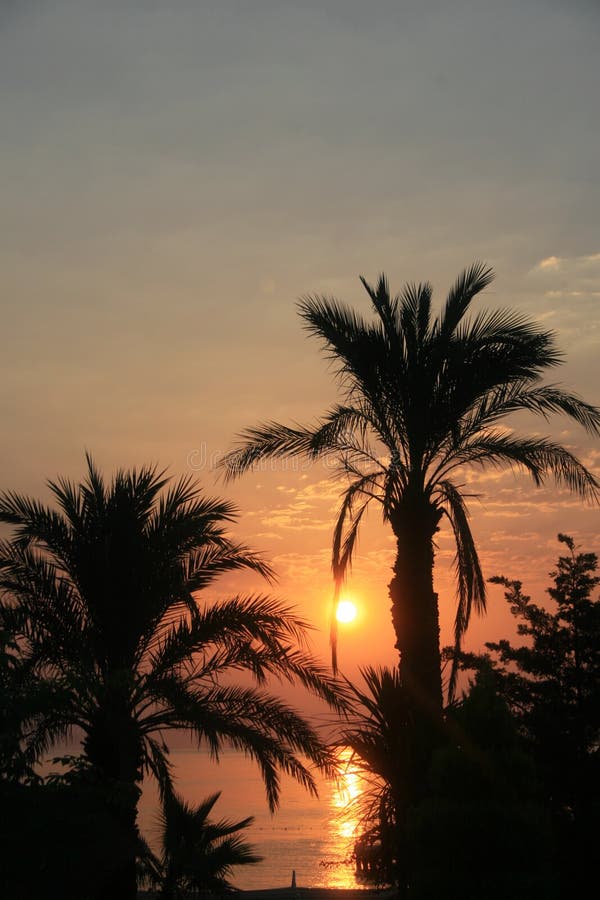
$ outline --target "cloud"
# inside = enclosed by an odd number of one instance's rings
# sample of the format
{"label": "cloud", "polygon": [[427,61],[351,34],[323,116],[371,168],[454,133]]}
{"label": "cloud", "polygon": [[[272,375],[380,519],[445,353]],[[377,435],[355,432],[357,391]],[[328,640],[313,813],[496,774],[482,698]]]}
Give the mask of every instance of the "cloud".
{"label": "cloud", "polygon": [[600,298],[600,252],[591,254],[566,257],[552,255],[540,260],[528,274],[542,281],[545,288],[544,295],[549,298]]}
{"label": "cloud", "polygon": [[342,493],[346,486],[346,481],[342,479],[336,479],[328,478],[306,486],[299,491],[298,497],[320,501],[339,502]]}
{"label": "cloud", "polygon": [[548,257],[548,258],[541,260],[536,268],[543,270],[550,269],[557,270],[560,266],[560,258],[553,256]]}
{"label": "cloud", "polygon": [[534,267],[532,272],[548,270],[557,271],[563,271],[570,268],[576,268],[580,270],[600,267],[600,253],[592,253],[594,254],[581,255],[570,257],[561,257],[552,255],[541,260]]}
{"label": "cloud", "polygon": [[333,529],[340,496],[345,485],[339,480],[328,478],[307,485],[299,489],[278,485],[275,490],[284,495],[289,502],[284,505],[261,509],[258,513],[248,512],[249,516],[258,516],[260,523],[268,529],[283,529],[287,531],[320,531]]}
{"label": "cloud", "polygon": [[511,543],[525,543],[531,546],[535,546],[539,544],[541,540],[541,534],[537,531],[521,531],[517,532],[511,531],[498,530],[490,533],[488,540],[492,543],[500,543],[504,546]]}
{"label": "cloud", "polygon": [[289,580],[296,584],[304,582],[320,584],[321,577],[325,586],[330,586],[330,577],[331,552],[328,546],[314,553],[289,552],[276,555],[273,561],[281,580]]}
{"label": "cloud", "polygon": [[[296,582],[301,579],[311,584],[311,591],[316,583],[321,584],[319,579],[323,578],[323,584],[328,588],[331,582],[331,549],[328,543],[323,549],[310,553],[289,552],[276,555],[273,562],[282,580],[287,579]],[[361,584],[370,585],[389,582],[395,555],[395,548],[384,547],[356,553],[351,570],[348,573],[347,584],[354,586]]]}
{"label": "cloud", "polygon": [[306,515],[302,515],[292,508],[276,510],[271,514],[261,519],[263,525],[287,530],[305,532],[309,531],[331,529],[332,525],[331,520],[324,520],[315,518],[312,514]]}

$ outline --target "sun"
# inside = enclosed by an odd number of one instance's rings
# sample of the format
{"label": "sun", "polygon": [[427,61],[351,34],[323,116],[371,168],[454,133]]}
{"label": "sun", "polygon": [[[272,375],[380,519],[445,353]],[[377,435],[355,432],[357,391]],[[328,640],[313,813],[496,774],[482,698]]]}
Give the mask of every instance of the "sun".
{"label": "sun", "polygon": [[336,617],[338,622],[343,623],[350,623],[356,618],[357,612],[355,604],[349,600],[341,600],[338,604],[336,610]]}

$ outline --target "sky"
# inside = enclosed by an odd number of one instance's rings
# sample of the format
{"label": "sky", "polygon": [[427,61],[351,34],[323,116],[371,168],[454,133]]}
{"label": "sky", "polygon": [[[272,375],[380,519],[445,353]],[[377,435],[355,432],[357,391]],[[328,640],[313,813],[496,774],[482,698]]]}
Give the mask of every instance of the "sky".
{"label": "sky", "polygon": [[[59,474],[80,479],[87,449],[105,472],[154,461],[175,476],[194,473],[208,494],[231,497],[241,508],[235,535],[265,552],[280,576],[274,590],[315,626],[314,651],[327,659],[331,535],[340,488],[325,465],[267,468],[226,486],[215,465],[240,430],[263,419],[312,422],[339,394],[317,344],[304,334],[295,304],[305,294],[331,294],[368,313],[367,298],[358,280],[385,271],[395,292],[407,281],[431,280],[439,304],[458,273],[477,258],[493,266],[498,276],[475,308],[513,306],[555,331],[566,361],[551,378],[600,405],[600,93],[600,7],[595,0],[438,0],[245,0],[124,0],[0,0],[0,305],[0,486],[48,499],[45,480]],[[470,489],[483,495],[470,508],[486,577],[499,573],[519,579],[541,601],[562,530],[587,549],[600,551],[600,515],[563,490],[534,488],[521,478],[493,472],[464,474]],[[360,610],[357,622],[340,630],[340,665],[353,678],[358,665],[395,661],[387,589],[394,550],[390,533],[373,514],[363,531],[349,588]],[[546,423],[521,417],[513,426],[558,437],[600,475],[600,444],[563,418]],[[486,619],[474,621],[466,642],[472,649],[507,633],[513,623],[499,587],[493,587]],[[450,641],[453,614],[452,543],[442,531],[437,556],[443,644]],[[210,597],[264,589],[255,579],[237,576],[218,584]]]}

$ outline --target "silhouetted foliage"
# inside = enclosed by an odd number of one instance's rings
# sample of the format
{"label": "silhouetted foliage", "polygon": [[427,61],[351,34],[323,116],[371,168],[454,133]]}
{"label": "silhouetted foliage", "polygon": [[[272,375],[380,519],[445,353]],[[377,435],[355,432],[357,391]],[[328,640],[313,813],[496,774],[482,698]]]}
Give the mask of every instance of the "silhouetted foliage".
{"label": "silhouetted foliage", "polygon": [[500,695],[505,699],[533,756],[546,801],[551,811],[561,862],[564,895],[569,897],[576,886],[585,884],[594,855],[592,842],[600,827],[600,603],[591,596],[599,582],[597,554],[578,551],[571,537],[561,534],[557,537],[568,548],[568,555],[560,556],[551,576],[555,584],[548,590],[552,603],[550,608],[538,606],[522,590],[522,582],[498,577],[491,580],[505,587],[505,597],[518,623],[518,633],[527,642],[516,647],[508,639],[486,644],[489,652],[483,655],[462,654],[460,658],[463,668],[489,672]]}
{"label": "silhouetted foliage", "polygon": [[0,783],[0,896],[14,900],[104,900],[107,895],[106,885],[116,878],[131,856],[137,852],[137,840],[119,816],[119,810],[130,805],[131,799],[126,792],[136,789],[116,782],[111,784],[88,766],[76,765],[67,775],[28,785],[6,781]]}
{"label": "silhouetted foliage", "polygon": [[417,767],[411,756],[425,752],[419,721],[414,719],[397,671],[369,668],[362,671],[365,688],[351,687],[357,703],[349,725],[340,738],[354,750],[353,762],[363,776],[366,787],[360,801],[364,835],[378,847],[380,856],[374,874],[375,880],[397,885],[400,896],[426,898],[442,895],[453,898],[501,898],[509,890],[517,898],[553,898],[551,833],[532,759],[504,700],[495,692],[495,683],[486,670],[479,673],[469,695],[445,711],[445,719],[417,802],[408,780]]}
{"label": "silhouetted foliage", "polygon": [[202,891],[219,895],[235,890],[229,878],[234,867],[258,863],[263,859],[255,853],[253,847],[244,841],[238,833],[251,825],[253,816],[234,822],[226,820],[214,821],[208,818],[220,796],[218,791],[195,806],[189,805],[175,793],[169,793],[163,798],[159,823],[161,848],[158,855],[153,853],[147,845],[142,860],[146,881],[160,891],[160,895],[171,900],[182,897],[195,896]]}
{"label": "silhouetted foliage", "polygon": [[[224,745],[244,750],[261,768],[271,809],[279,802],[279,771],[287,772],[314,793],[314,780],[304,760],[327,769],[331,759],[314,729],[292,708],[264,690],[269,675],[301,684],[339,711],[344,703],[336,683],[306,650],[307,625],[282,603],[265,595],[238,597],[203,605],[198,594],[223,573],[247,568],[268,577],[271,571],[258,555],[232,540],[226,532],[236,515],[232,504],[204,497],[191,479],[185,478],[172,485],[154,467],[118,473],[107,485],[89,457],[87,478],[78,486],[63,479],[49,484],[57,510],[11,492],[0,496],[0,521],[13,526],[13,539],[0,542],[0,625],[15,639],[21,664],[33,675],[46,701],[29,710],[22,724],[24,752],[31,765],[76,726],[82,734],[83,757],[111,791],[118,785],[125,802],[113,811],[118,826],[129,834],[128,847],[135,846],[139,784],[146,773],[154,774],[163,793],[172,787],[164,731],[183,728],[207,745],[216,759]],[[136,897],[135,853],[130,851],[126,865],[104,889],[113,900]],[[254,677],[255,687],[237,686],[230,677],[241,670]]]}
{"label": "silhouetted foliage", "polygon": [[410,860],[410,899],[423,900],[442,895],[449,900],[500,900],[509,897],[519,900],[550,900],[556,896],[552,836],[549,819],[540,796],[533,760],[528,754],[509,709],[495,689],[495,681],[483,669],[460,704],[446,713],[446,741],[434,751],[427,797],[409,812],[407,852]]}
{"label": "silhouetted foliage", "polygon": [[23,720],[26,715],[25,705],[29,687],[26,667],[21,662],[16,642],[6,630],[0,630],[0,780],[21,781],[25,780],[33,775],[33,771],[26,758],[21,745],[23,737]]}

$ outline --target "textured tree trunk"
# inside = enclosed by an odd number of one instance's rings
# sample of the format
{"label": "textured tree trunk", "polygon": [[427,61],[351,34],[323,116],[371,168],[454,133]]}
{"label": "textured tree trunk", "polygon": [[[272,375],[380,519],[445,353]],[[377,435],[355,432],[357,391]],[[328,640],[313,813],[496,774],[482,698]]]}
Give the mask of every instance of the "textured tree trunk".
{"label": "textured tree trunk", "polygon": [[433,588],[434,538],[441,515],[421,494],[411,497],[407,494],[390,519],[397,541],[397,554],[389,589],[392,617],[400,659],[399,670],[401,683],[406,695],[409,717],[407,723],[407,753],[398,763],[403,772],[404,792],[397,805],[398,876],[398,892],[400,899],[410,896],[412,850],[411,846],[410,813],[426,796],[432,754],[441,733],[443,705],[438,605],[438,597]]}
{"label": "textured tree trunk", "polygon": [[120,859],[120,863],[106,881],[101,896],[103,900],[137,900],[137,879],[136,848],[138,838],[137,819],[137,800],[139,793],[135,784],[124,786],[122,807],[114,812],[115,821],[122,835],[117,850]]}
{"label": "textured tree trunk", "polygon": [[419,496],[415,498],[405,498],[392,518],[392,525],[397,541],[397,552],[393,577],[389,585],[392,619],[396,636],[396,646],[400,655],[400,677],[409,695],[415,714],[441,721],[443,703],[441,673],[438,598],[433,587],[433,567],[434,561],[433,538],[438,529],[440,513],[423,498]]}

